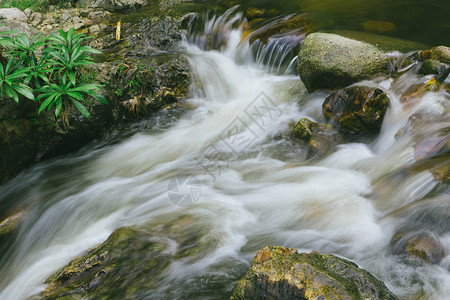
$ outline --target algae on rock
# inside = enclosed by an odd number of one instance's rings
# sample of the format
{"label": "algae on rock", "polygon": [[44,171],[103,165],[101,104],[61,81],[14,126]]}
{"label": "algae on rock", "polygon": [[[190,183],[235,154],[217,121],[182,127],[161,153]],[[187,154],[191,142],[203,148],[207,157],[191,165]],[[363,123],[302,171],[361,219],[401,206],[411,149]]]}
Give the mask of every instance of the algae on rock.
{"label": "algae on rock", "polygon": [[235,286],[231,299],[324,299],[396,299],[395,295],[390,292],[383,283],[368,272],[360,268],[352,262],[332,255],[323,255],[317,252],[301,253],[294,249],[269,246],[258,252],[249,271]]}

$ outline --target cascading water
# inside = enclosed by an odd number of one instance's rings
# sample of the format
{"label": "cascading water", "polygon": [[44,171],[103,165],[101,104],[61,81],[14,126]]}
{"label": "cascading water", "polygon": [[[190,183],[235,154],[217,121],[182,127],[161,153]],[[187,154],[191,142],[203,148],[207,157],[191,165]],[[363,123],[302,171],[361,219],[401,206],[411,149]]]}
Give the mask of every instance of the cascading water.
{"label": "cascading water", "polygon": [[[275,75],[257,63],[265,60],[252,55],[248,42],[241,42],[241,30],[234,25],[241,17],[228,14],[207,23],[203,37],[194,37],[180,46],[190,61],[194,75],[202,92],[189,100],[195,107],[166,129],[141,132],[117,144],[84,151],[79,154],[40,164],[0,188],[0,204],[13,203],[15,207],[25,207],[27,218],[12,238],[0,251],[0,299],[23,299],[37,294],[45,288],[45,280],[77,255],[102,242],[117,228],[157,220],[170,223],[176,215],[188,215],[209,231],[205,238],[209,246],[207,254],[191,263],[182,259],[174,259],[165,277],[156,289],[149,291],[145,298],[227,298],[235,280],[240,277],[256,251],[269,244],[341,255],[354,261],[380,278],[397,295],[406,298],[421,292],[428,299],[444,299],[450,296],[450,261],[448,257],[438,265],[411,266],[392,254],[390,241],[397,224],[416,214],[419,224],[427,223],[419,216],[427,209],[436,209],[448,220],[450,213],[448,190],[433,193],[439,186],[428,171],[402,175],[400,180],[394,175],[413,163],[413,147],[417,137],[407,133],[398,139],[394,136],[408,121],[409,115],[425,109],[439,115],[448,110],[448,98],[443,92],[427,93],[416,106],[408,107],[399,102],[400,91],[418,79],[413,73],[405,75],[395,83],[388,79],[370,84],[384,87],[390,93],[391,105],[378,138],[370,144],[353,143],[341,145],[332,153],[320,159],[305,160],[301,149],[278,137],[292,123],[305,116],[322,122],[321,106],[326,94],[307,94],[297,75]],[[194,176],[201,185],[201,196],[196,204],[176,206],[168,193],[174,178],[179,179]],[[448,228],[440,233],[446,253],[450,253],[450,232]],[[441,122],[422,130],[423,134],[445,128],[449,123]],[[258,118],[261,107],[266,108],[265,120]],[[206,47],[207,41],[215,41],[212,47]],[[198,294],[201,288],[206,294]]]}

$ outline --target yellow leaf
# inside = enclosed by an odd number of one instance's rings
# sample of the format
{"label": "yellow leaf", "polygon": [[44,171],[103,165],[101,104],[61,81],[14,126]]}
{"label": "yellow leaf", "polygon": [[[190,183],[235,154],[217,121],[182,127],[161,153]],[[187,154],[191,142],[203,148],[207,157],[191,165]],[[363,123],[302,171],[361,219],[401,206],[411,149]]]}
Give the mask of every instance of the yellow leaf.
{"label": "yellow leaf", "polygon": [[121,21],[119,21],[117,22],[116,35],[116,40],[120,40],[121,30]]}
{"label": "yellow leaf", "polygon": [[431,78],[427,83],[427,85],[430,85],[436,83],[436,79],[435,78]]}

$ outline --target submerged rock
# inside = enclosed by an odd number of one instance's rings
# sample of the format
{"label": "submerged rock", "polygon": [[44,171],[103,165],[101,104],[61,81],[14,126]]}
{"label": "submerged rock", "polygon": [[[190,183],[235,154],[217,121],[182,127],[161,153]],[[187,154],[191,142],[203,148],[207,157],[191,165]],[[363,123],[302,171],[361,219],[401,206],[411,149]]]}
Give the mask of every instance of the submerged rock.
{"label": "submerged rock", "polygon": [[405,255],[409,258],[419,259],[427,263],[438,264],[446,256],[444,247],[438,236],[434,233],[425,231],[411,232],[403,232],[401,231],[395,235],[392,241],[394,254],[399,255]]}
{"label": "submerged rock", "polygon": [[267,246],[256,254],[250,269],[244,277],[237,282],[232,294],[232,299],[342,299],[396,299],[395,295],[390,292],[383,283],[368,272],[360,268],[352,262],[332,255],[323,255],[317,252],[305,253],[300,253],[296,250],[287,248]]}
{"label": "submerged rock", "polygon": [[301,14],[298,14],[285,19],[276,20],[259,28],[255,30],[249,29],[243,33],[243,37],[248,37],[251,44],[257,40],[261,41],[262,43],[267,44],[271,37],[278,37],[284,35],[295,36],[308,34],[320,27],[317,21],[312,15],[305,13]]}
{"label": "submerged rock", "polygon": [[426,136],[416,142],[414,146],[414,155],[416,161],[420,161],[440,156],[441,155],[446,155],[450,154],[450,127],[447,127],[436,133]]}
{"label": "submerged rock", "polygon": [[10,234],[15,231],[18,227],[24,220],[26,215],[26,214],[27,213],[24,211],[17,213],[7,218],[0,222],[0,239],[5,236]]}
{"label": "submerged rock", "polygon": [[425,82],[421,82],[416,84],[414,84],[407,89],[402,95],[400,99],[401,103],[406,103],[404,104],[412,105],[416,104],[427,92],[435,92],[439,90],[441,86],[434,78],[431,79]]}
{"label": "submerged rock", "polygon": [[322,124],[314,122],[306,118],[302,118],[298,123],[296,123],[293,127],[290,133],[291,137],[304,143],[308,146],[308,157],[314,156],[316,154],[323,154],[336,144],[339,139],[339,137],[336,131],[332,125],[326,124]]}
{"label": "submerged rock", "polygon": [[359,135],[360,134],[376,132],[380,130],[384,116],[389,105],[389,98],[381,89],[361,86],[355,86],[342,89],[326,98],[323,104],[323,110],[325,117],[333,122],[338,127],[341,132]]}
{"label": "submerged rock", "polygon": [[370,77],[382,73],[389,73],[389,66],[390,57],[373,45],[346,38],[335,34],[319,33],[313,33],[308,35],[302,44],[298,57],[298,71],[301,78],[307,88],[310,92],[320,89],[330,89],[341,88]]}

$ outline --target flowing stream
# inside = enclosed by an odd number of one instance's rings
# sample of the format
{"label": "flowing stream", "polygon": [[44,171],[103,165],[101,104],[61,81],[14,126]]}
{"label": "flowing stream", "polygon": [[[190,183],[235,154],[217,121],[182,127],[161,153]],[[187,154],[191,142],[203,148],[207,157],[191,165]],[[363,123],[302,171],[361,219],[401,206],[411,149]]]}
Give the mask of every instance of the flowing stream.
{"label": "flowing stream", "polygon": [[[307,94],[299,77],[290,72],[291,64],[280,71],[280,65],[263,66],[245,42],[241,44],[241,33],[229,19],[209,23],[204,33],[221,39],[220,46],[213,49],[199,47],[201,36],[179,44],[191,64],[197,88],[189,101],[194,108],[175,118],[167,111],[148,121],[152,126],[120,141],[100,146],[92,145],[78,153],[40,164],[0,188],[0,205],[26,208],[27,218],[9,242],[1,249],[0,266],[0,299],[25,299],[42,291],[49,276],[86,250],[105,241],[114,230],[122,226],[139,224],[164,216],[168,223],[173,215],[187,214],[210,231],[207,238],[212,240],[208,255],[191,264],[175,260],[166,278],[148,298],[186,298],[200,288],[207,291],[196,298],[211,299],[227,298],[235,280],[242,276],[257,251],[267,245],[280,245],[305,251],[315,250],[324,253],[333,253],[351,259],[374,274],[402,299],[422,292],[426,299],[448,299],[450,295],[450,259],[445,259],[439,264],[411,265],[391,253],[390,241],[399,223],[404,220],[402,212],[419,213],[433,206],[448,220],[450,213],[448,188],[443,189],[428,171],[396,174],[414,163],[413,147],[416,137],[408,133],[398,139],[394,136],[408,121],[410,114],[425,108],[435,114],[448,110],[448,99],[443,92],[427,93],[415,107],[400,104],[398,91],[419,79],[412,73],[395,82],[389,79],[365,83],[382,87],[389,92],[391,104],[378,137],[370,144],[356,143],[343,144],[324,157],[306,159],[305,149],[280,136],[289,129],[289,124],[305,117],[324,122],[320,108],[327,93]],[[446,253],[450,253],[450,232],[448,228],[440,234]],[[424,134],[444,128],[448,123],[422,129]],[[284,47],[270,51],[270,55],[286,55]]]}

